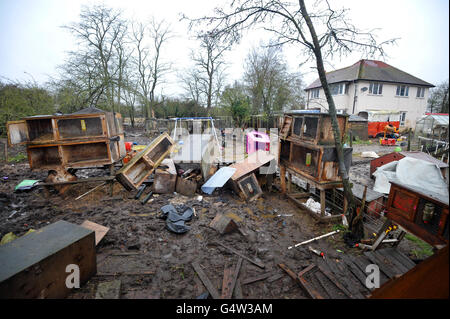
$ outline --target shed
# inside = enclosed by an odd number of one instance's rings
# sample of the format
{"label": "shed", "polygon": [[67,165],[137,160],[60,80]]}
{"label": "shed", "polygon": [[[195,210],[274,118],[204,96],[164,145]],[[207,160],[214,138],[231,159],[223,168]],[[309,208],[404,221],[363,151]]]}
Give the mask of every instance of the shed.
{"label": "shed", "polygon": [[383,155],[378,158],[372,160],[370,164],[370,174],[371,178],[377,168],[384,165],[394,161],[397,161],[405,157],[411,157],[429,162],[435,164],[439,167],[444,178],[446,178],[446,170],[449,166],[448,164],[437,159],[426,153],[418,151],[403,151],[401,152],[395,152]]}
{"label": "shed", "polygon": [[428,113],[416,122],[415,133],[416,137],[420,136],[430,138],[441,140],[448,140],[449,134],[448,135],[449,118],[449,114],[437,113]]}
{"label": "shed", "polygon": [[349,133],[350,131],[354,139],[356,137],[361,140],[368,140],[368,121],[367,119],[357,115],[350,115],[348,123]]}

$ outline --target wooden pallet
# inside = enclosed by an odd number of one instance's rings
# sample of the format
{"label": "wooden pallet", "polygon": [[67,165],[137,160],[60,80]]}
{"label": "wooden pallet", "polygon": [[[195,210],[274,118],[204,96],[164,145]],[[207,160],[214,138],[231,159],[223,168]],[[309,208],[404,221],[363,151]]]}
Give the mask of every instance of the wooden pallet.
{"label": "wooden pallet", "polygon": [[366,252],[361,256],[343,255],[340,259],[328,258],[324,259],[315,255],[314,264],[304,269],[297,275],[296,279],[310,298],[317,299],[363,299],[368,297],[373,290],[366,287],[366,279],[369,273],[366,273],[366,267],[370,264],[377,264],[380,270],[380,286],[389,280],[402,275],[414,267],[415,263],[395,248],[387,248],[372,252]]}

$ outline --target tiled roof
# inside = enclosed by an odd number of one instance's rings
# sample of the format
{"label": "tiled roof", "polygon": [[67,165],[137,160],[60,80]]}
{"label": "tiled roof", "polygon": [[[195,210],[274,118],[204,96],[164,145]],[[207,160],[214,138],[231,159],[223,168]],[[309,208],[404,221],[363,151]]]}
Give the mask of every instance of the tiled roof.
{"label": "tiled roof", "polygon": [[[422,80],[381,61],[371,60],[361,60],[351,66],[341,69],[329,72],[326,75],[328,83],[348,82],[358,80],[365,80],[400,83],[407,84],[430,87],[434,87],[434,85]],[[305,90],[321,87],[320,79],[316,79],[313,83],[308,86]]]}

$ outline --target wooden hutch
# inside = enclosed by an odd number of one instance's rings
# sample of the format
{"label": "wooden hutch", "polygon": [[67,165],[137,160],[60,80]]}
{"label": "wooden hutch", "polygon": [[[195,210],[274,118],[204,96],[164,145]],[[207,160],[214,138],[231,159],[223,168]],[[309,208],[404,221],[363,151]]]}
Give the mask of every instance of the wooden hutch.
{"label": "wooden hutch", "polygon": [[[327,113],[319,113],[304,111],[294,111],[285,113],[283,124],[280,131],[278,163],[280,168],[280,177],[282,192],[287,194],[287,196],[302,208],[309,212],[314,217],[322,221],[328,220],[342,217],[339,215],[325,216],[325,191],[329,189],[343,187],[342,179],[339,175],[339,169],[335,144],[334,137],[331,125],[331,116]],[[304,205],[303,200],[311,196],[308,189],[311,185],[320,191],[320,197],[321,211],[320,215],[314,212]],[[307,183],[307,193],[291,193],[291,180],[293,174]],[[348,127],[348,115],[338,114],[337,118],[341,135],[341,142],[346,135]],[[347,171],[351,164],[352,148],[344,148],[344,157]],[[288,181],[287,190],[285,180],[286,172],[288,176]]]}
{"label": "wooden hutch", "polygon": [[42,115],[27,117],[20,121],[13,121],[7,123],[9,145],[26,144],[29,163],[31,169],[61,169],[89,167],[100,167],[114,164],[126,155],[121,114],[103,111],[95,108],[88,108],[75,113],[66,115]]}
{"label": "wooden hutch", "polygon": [[386,217],[431,245],[436,246],[441,246],[448,245],[449,241],[449,199],[448,194],[446,197],[439,194],[435,194],[427,190],[398,183],[392,180],[387,207]]}

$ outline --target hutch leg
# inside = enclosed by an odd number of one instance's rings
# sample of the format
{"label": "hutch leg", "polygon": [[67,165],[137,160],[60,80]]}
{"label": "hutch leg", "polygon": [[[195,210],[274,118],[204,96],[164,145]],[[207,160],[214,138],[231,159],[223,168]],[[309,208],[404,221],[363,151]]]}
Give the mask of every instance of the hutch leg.
{"label": "hutch leg", "polygon": [[[111,198],[113,195],[114,185],[114,181],[113,179],[110,183],[110,194]],[[114,164],[111,164],[110,167],[110,176],[114,176],[115,175]]]}
{"label": "hutch leg", "polygon": [[325,190],[321,189],[320,192],[320,198],[321,212],[321,216],[322,218],[325,217],[326,199],[325,194]]}
{"label": "hutch leg", "polygon": [[287,175],[288,173],[288,178],[287,178],[288,180],[287,185],[287,189],[288,193],[292,193],[292,173],[288,172]]}
{"label": "hutch leg", "polygon": [[281,165],[280,166],[280,184],[282,193],[286,193],[286,182],[285,180],[286,170],[285,166]]}

